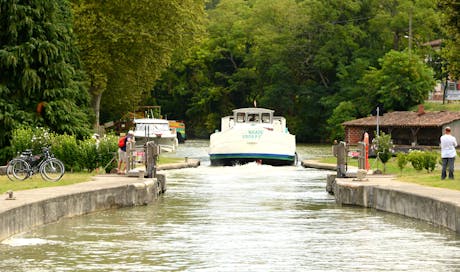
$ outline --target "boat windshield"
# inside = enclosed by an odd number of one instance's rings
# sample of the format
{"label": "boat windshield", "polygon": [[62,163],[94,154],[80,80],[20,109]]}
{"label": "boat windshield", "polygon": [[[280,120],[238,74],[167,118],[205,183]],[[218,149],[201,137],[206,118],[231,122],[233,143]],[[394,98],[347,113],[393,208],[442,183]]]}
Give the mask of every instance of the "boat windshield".
{"label": "boat windshield", "polygon": [[268,113],[262,113],[262,123],[268,123],[272,122],[270,120],[270,114]]}
{"label": "boat windshield", "polygon": [[245,113],[239,112],[241,113],[237,113],[237,117],[236,119],[238,123],[242,123],[245,122]]}
{"label": "boat windshield", "polygon": [[259,122],[259,114],[248,114],[248,122]]}
{"label": "boat windshield", "polygon": [[267,112],[237,112],[236,115],[236,123],[246,123],[244,122],[253,123],[263,123],[268,124],[272,123],[272,117],[271,113]]}
{"label": "boat windshield", "polygon": [[153,131],[151,132],[158,131],[169,131],[169,125],[167,124],[151,124],[139,123],[137,124],[136,125],[136,130],[139,131]]}

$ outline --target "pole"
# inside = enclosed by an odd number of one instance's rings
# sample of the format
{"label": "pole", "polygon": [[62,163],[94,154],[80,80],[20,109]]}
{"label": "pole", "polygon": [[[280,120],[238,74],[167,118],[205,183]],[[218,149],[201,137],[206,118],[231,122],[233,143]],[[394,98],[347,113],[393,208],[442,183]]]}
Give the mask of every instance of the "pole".
{"label": "pole", "polygon": [[365,132],[364,136],[365,152],[365,169],[368,170],[370,169],[369,160],[369,136],[367,132]]}
{"label": "pole", "polygon": [[379,135],[379,107],[376,108],[377,115],[377,119],[376,123],[377,129],[377,138]]}

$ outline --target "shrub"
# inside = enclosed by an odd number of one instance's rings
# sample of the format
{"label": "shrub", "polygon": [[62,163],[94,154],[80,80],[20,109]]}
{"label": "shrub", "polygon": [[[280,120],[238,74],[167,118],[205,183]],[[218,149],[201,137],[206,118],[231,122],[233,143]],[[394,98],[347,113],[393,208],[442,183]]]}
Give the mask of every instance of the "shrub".
{"label": "shrub", "polygon": [[101,167],[106,167],[105,170],[109,173],[112,169],[117,167],[117,159],[118,141],[118,137],[114,135],[105,135],[105,136],[101,138],[99,143],[98,146],[98,154],[99,152],[98,165]]}
{"label": "shrub", "polygon": [[407,154],[400,152],[398,153],[397,154],[397,162],[398,168],[400,169],[401,173],[402,171],[406,166],[408,162]]}
{"label": "shrub", "polygon": [[63,134],[65,135],[58,135],[54,136],[52,140],[51,151],[54,155],[57,158],[63,162],[65,166],[65,168],[73,172],[78,165],[78,159],[81,155],[78,148],[77,142],[75,137],[71,135]]}
{"label": "shrub", "polygon": [[38,154],[42,152],[42,147],[51,147],[51,152],[64,163],[66,169],[72,171],[78,171],[85,170],[92,171],[98,167],[106,167],[107,172],[117,167],[118,136],[112,135],[107,135],[101,138],[98,144],[94,138],[88,138],[77,142],[75,135],[56,135],[43,128],[22,127],[13,131],[13,137],[11,141],[11,156],[15,156],[27,149],[32,149],[34,154]]}
{"label": "shrub", "polygon": [[439,156],[440,155],[436,152],[430,151],[425,151],[413,150],[415,151],[411,151],[407,156],[407,159],[411,162],[412,166],[418,171],[419,171],[426,168],[427,172],[431,172],[435,169]]}
{"label": "shrub", "polygon": [[407,156],[408,161],[411,162],[412,165],[415,170],[419,171],[423,169],[424,167],[424,156],[422,151],[416,150],[412,150],[414,151],[410,151]]}
{"label": "shrub", "polygon": [[14,155],[15,156],[27,149],[32,149],[34,154],[41,153],[43,147],[51,146],[51,141],[54,135],[47,130],[43,128],[21,127],[12,132],[13,137],[11,141],[11,148]]}
{"label": "shrub", "polygon": [[82,168],[81,170],[85,169],[89,171],[90,172],[97,168],[98,166],[98,158],[99,156],[95,139],[89,138],[79,142],[79,151],[81,155],[79,162],[80,167]]}
{"label": "shrub", "polygon": [[439,155],[437,154],[439,153],[426,151],[427,152],[423,152],[423,166],[428,172],[432,172],[435,169],[437,160],[438,160]]}

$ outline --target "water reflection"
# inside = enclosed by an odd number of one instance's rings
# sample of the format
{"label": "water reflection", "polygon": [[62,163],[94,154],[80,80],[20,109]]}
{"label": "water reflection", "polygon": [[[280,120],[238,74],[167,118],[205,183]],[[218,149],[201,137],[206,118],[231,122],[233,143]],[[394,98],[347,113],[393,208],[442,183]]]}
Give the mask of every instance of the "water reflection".
{"label": "water reflection", "polygon": [[[178,151],[179,156],[203,159],[203,165],[198,168],[167,171],[168,192],[156,203],[146,206],[107,211],[70,219],[36,229],[31,233],[19,235],[0,245],[0,271],[242,271],[455,271],[460,269],[460,253],[459,240],[456,234],[448,230],[399,216],[362,208],[338,206],[325,191],[325,178],[326,172],[294,166],[281,168],[254,164],[232,167],[210,167],[206,151],[207,141],[191,141]],[[299,148],[301,158],[312,156],[311,152],[325,153],[330,149],[306,146]]]}

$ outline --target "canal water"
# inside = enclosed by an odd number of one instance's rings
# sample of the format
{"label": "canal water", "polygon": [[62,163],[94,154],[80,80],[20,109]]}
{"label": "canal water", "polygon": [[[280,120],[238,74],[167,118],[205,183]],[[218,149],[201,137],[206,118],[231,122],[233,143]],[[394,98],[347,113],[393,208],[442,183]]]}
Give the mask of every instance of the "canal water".
{"label": "canal water", "polygon": [[[206,151],[208,141],[189,141],[180,147],[175,155],[203,160],[199,168],[166,171],[167,191],[158,202],[146,206],[106,211],[64,220],[37,228],[32,232],[14,236],[0,244],[0,271],[460,271],[460,237],[451,231],[397,215],[356,207],[338,206],[325,190],[327,171],[303,168],[299,166],[280,167],[252,164],[230,167],[210,167]],[[315,157],[329,151],[328,147],[298,146],[298,152],[301,159]]]}

